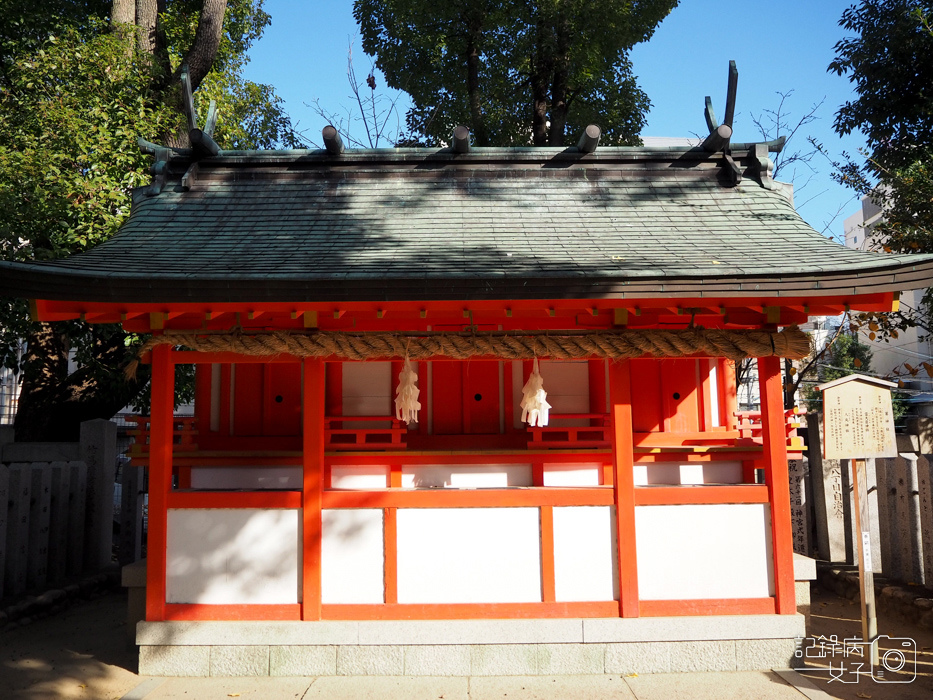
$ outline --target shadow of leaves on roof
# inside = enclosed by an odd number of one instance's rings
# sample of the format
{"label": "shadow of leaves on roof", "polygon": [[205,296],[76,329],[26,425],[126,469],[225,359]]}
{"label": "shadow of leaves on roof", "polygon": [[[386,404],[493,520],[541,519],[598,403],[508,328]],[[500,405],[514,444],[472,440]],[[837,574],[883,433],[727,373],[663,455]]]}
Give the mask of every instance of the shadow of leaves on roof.
{"label": "shadow of leaves on roof", "polygon": [[337,173],[299,178],[218,182],[186,192],[168,191],[140,202],[126,227],[109,242],[64,264],[115,272],[119,270],[183,276],[252,276],[360,279],[532,276],[657,276],[704,270],[738,273],[750,267],[773,270],[794,261],[800,245],[825,240],[809,228],[778,195],[756,187],[726,190],[707,175],[688,173],[652,177],[610,170],[474,169]]}

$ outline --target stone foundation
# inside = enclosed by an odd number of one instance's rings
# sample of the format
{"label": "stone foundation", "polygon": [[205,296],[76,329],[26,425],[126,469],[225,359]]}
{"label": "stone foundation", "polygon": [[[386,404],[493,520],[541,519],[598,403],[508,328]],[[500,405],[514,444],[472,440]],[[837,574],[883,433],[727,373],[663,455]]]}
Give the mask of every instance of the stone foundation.
{"label": "stone foundation", "polygon": [[140,622],[136,638],[140,648],[139,674],[153,676],[311,676],[342,675],[413,676],[482,676],[652,673],[700,671],[735,671],[793,667],[796,639],[805,636],[803,615],[768,615],[673,618],[522,620],[313,622]]}

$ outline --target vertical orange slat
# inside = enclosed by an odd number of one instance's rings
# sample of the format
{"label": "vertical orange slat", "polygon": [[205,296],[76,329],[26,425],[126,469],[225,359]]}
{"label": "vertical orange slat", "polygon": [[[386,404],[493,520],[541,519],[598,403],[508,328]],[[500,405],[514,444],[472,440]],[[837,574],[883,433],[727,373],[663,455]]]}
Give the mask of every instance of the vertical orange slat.
{"label": "vertical orange slat", "polygon": [[505,360],[502,362],[503,372],[502,389],[504,420],[505,433],[509,434],[517,432],[515,425],[516,402],[514,401],[513,390],[513,360]]}
{"label": "vertical orange slat", "polygon": [[219,434],[227,436],[232,435],[231,416],[231,408],[233,399],[231,390],[232,368],[231,364],[227,363],[221,365],[220,392],[220,411]]}
{"label": "vertical orange slat", "polygon": [[319,620],[321,616],[321,541],[322,519],[322,485],[324,461],[324,415],[325,399],[324,362],[317,359],[304,359],[303,364],[303,411],[302,415],[303,445],[303,472],[302,517],[303,527],[302,620]]}
{"label": "vertical orange slat", "polygon": [[659,432],[667,429],[662,400],[661,360],[653,359],[630,359],[631,394],[637,398],[637,402],[633,406],[633,429],[637,432]]}
{"label": "vertical orange slat", "polygon": [[272,371],[273,365],[269,363],[262,365],[262,383],[261,396],[259,404],[261,407],[261,435],[269,435],[273,433],[274,420],[272,412],[273,396],[273,380]]}
{"label": "vertical orange slat", "polygon": [[588,360],[589,408],[589,412],[597,414],[605,414],[607,410],[606,381],[606,360],[602,359]]}
{"label": "vertical orange slat", "polygon": [[389,605],[398,603],[397,580],[397,508],[385,508],[384,513],[384,602]]}
{"label": "vertical orange slat", "polygon": [[635,528],[633,464],[633,449],[631,390],[631,371],[629,361],[609,362],[610,386],[610,401],[612,425],[612,442],[614,462],[613,489],[616,518],[619,575],[620,613],[621,617],[639,617],[639,612]]}
{"label": "vertical orange slat", "polygon": [[393,463],[389,465],[388,488],[402,488],[402,467],[400,463]]}
{"label": "vertical orange slat", "polygon": [[152,351],[149,486],[148,546],[146,619],[150,621],[165,620],[166,590],[167,498],[171,486],[172,466],[174,388],[174,370],[170,345],[157,345]]}
{"label": "vertical orange slat", "polygon": [[766,464],[765,472],[771,510],[776,602],[777,612],[781,614],[794,614],[796,610],[793,564],[793,550],[788,470],[780,358],[776,357],[758,358],[764,456]]}
{"label": "vertical orange slat", "polygon": [[539,461],[532,462],[532,485],[538,487],[544,486],[544,463]]}
{"label": "vertical orange slat", "polygon": [[540,543],[542,602],[555,602],[555,572],[553,528],[553,506],[542,506],[539,508],[540,514]]}

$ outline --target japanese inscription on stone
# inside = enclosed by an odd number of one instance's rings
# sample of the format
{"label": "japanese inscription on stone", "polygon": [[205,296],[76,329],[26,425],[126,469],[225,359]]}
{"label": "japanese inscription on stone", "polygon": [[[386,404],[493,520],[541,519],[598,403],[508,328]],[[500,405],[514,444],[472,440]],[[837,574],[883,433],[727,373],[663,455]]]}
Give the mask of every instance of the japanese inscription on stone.
{"label": "japanese inscription on stone", "polygon": [[807,495],[805,486],[809,470],[806,458],[802,459],[788,459],[788,465],[791,508],[792,532],[793,536],[794,552],[809,556],[809,525]]}
{"label": "japanese inscription on stone", "polygon": [[824,414],[824,459],[855,459],[893,457],[897,455],[890,389],[854,378],[849,382],[828,385],[823,392]]}

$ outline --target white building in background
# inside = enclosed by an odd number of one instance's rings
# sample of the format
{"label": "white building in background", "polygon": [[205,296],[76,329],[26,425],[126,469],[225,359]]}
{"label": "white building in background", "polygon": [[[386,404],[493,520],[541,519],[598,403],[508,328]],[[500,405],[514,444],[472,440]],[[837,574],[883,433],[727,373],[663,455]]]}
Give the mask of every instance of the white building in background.
{"label": "white building in background", "polygon": [[[924,335],[924,331],[913,328],[899,332],[899,338],[890,338],[888,342],[872,341],[865,335],[859,341],[871,346],[872,354],[871,368],[874,374],[889,375],[898,370],[911,397],[911,401],[920,415],[933,415],[933,379],[921,368],[916,377],[905,376],[904,362],[916,368],[924,362],[933,364],[933,337]],[[870,250],[880,247],[881,242],[873,236],[873,228],[883,217],[883,208],[866,195],[861,201],[861,209],[844,220],[845,247],[863,250]],[[926,290],[902,292],[900,299],[901,309],[917,309]]]}

